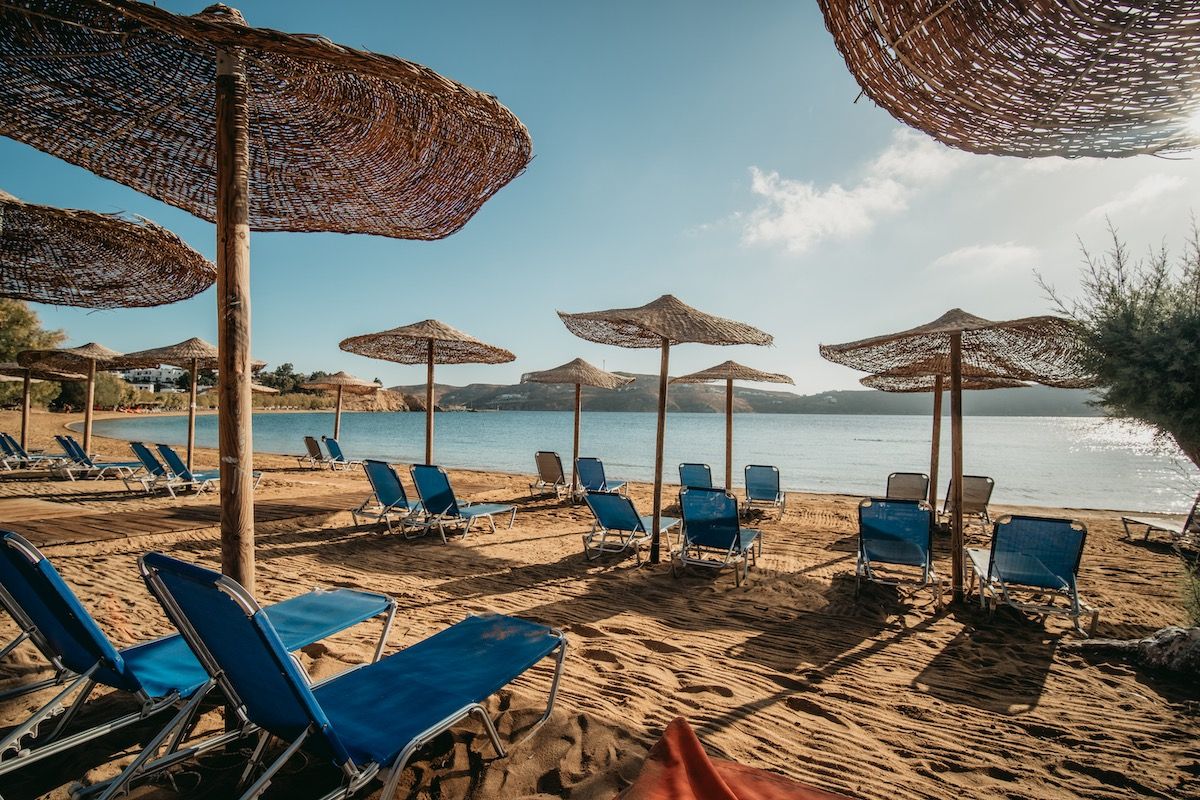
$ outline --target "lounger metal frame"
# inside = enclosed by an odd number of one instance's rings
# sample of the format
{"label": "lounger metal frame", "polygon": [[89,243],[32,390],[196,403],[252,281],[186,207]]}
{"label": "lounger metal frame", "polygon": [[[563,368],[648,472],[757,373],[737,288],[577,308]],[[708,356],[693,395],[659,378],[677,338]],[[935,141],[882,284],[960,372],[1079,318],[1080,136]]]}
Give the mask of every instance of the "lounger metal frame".
{"label": "lounger metal frame", "polygon": [[[990,517],[989,506],[994,488],[994,480],[987,476],[963,475],[964,517],[976,517],[986,526],[993,526],[993,521]],[[987,485],[986,497],[981,504],[976,498],[968,501],[966,492],[967,482],[974,482],[978,485]],[[948,516],[952,514],[953,491],[953,478],[948,485],[941,512],[942,516]]]}
{"label": "lounger metal frame", "polygon": [[296,457],[300,466],[307,464],[313,468],[319,469],[329,465],[331,460],[321,451],[320,445],[316,438],[312,436],[304,436],[303,438],[308,454]]}
{"label": "lounger metal frame", "polygon": [[1172,539],[1172,544],[1176,545],[1188,539],[1200,539],[1200,495],[1198,495],[1185,519],[1180,523],[1170,519],[1147,516],[1121,516],[1126,540],[1133,540],[1133,531],[1131,526],[1145,526],[1142,541],[1147,541],[1152,532],[1157,531],[1169,534]]}
{"label": "lounger metal frame", "polygon": [[[360,766],[348,761],[341,765],[345,784],[322,796],[319,800],[332,800],[351,797],[383,772],[383,789],[379,800],[392,800],[407,762],[415,751],[441,734],[473,715],[479,718],[499,758],[504,758],[510,750],[529,740],[551,716],[556,699],[567,648],[567,638],[560,629],[550,628],[559,641],[552,653],[558,653],[545,712],[523,736],[505,748],[486,709],[479,703],[467,704],[416,736],[400,753],[389,768],[374,762]],[[253,725],[245,715],[245,704],[159,576],[139,559],[139,567],[148,586],[192,648],[201,663],[221,688],[246,725]],[[311,726],[289,743],[285,748],[245,790],[238,800],[253,800],[267,790],[273,778],[302,747],[306,739],[314,733]],[[239,583],[220,575],[217,586],[250,617],[261,609],[258,603]],[[267,746],[273,736],[268,732],[260,729],[258,741],[241,777],[239,789],[262,767]]]}
{"label": "lounger metal frame", "polygon": [[[392,519],[396,518],[399,522],[401,534],[406,538],[413,538],[424,534],[429,527],[422,520],[422,508],[420,503],[413,503],[409,500],[401,482],[393,467],[385,462],[369,459],[363,461],[364,472],[373,488],[372,494],[365,499],[361,505],[351,511],[355,526],[360,526],[359,516],[384,522],[389,533],[393,533]],[[400,500],[386,506],[379,500],[370,471],[367,467],[368,463],[381,464],[393,473],[401,489],[403,506],[399,506]],[[410,535],[409,530],[418,531]]]}
{"label": "lounger metal frame", "polygon": [[[770,465],[747,465],[744,470],[746,502],[742,510],[743,515],[747,513],[753,508],[758,507],[777,510],[781,520],[786,508],[786,493],[782,488],[778,467]],[[766,470],[774,472],[775,484],[775,497],[751,497],[750,470]]]}
{"label": "lounger metal frame", "polygon": [[[619,494],[623,496],[628,496],[628,483],[624,481],[609,481],[606,474],[602,460],[594,457],[581,457],[576,459],[575,470],[579,480],[575,489],[574,500],[584,499],[588,491],[594,491]],[[589,487],[585,485],[580,467],[581,462],[594,462],[599,470],[603,481],[599,486]]]}
{"label": "lounger metal frame", "polygon": [[[911,500],[907,498],[863,498],[858,505],[859,525],[858,543],[855,570],[855,594],[857,598],[863,580],[882,585],[901,587],[912,586],[918,589],[933,587],[934,604],[939,610],[942,605],[942,583],[933,565],[933,543],[932,538],[934,515],[932,506],[926,500]],[[912,566],[868,558],[862,534],[863,510],[879,503],[897,503],[914,503],[916,507],[926,512],[928,516],[925,550],[926,559],[921,568],[921,575],[919,579],[898,576],[878,576],[872,566],[872,562],[897,566]]]}
{"label": "lounger metal frame", "polygon": [[[590,531],[582,536],[585,560],[592,561],[604,554],[620,554],[633,550],[638,566],[642,564],[641,550],[643,545],[648,545],[652,540],[652,534],[647,526],[652,525],[652,517],[638,514],[630,498],[605,492],[588,492],[585,499],[593,515],[593,523]],[[593,503],[593,498],[611,498],[616,496],[620,501],[627,504],[631,517],[637,520],[636,527],[632,529],[611,528],[604,525]],[[672,552],[675,546],[670,532],[681,525],[681,520],[673,517],[660,517],[660,533],[666,535],[668,544],[668,552]],[[610,540],[610,535],[615,536],[615,541]]]}
{"label": "lounger metal frame", "polygon": [[62,662],[36,626],[21,609],[4,587],[0,585],[0,605],[9,615],[17,625],[20,632],[0,649],[0,660],[6,657],[26,641],[36,648],[54,671],[53,677],[39,680],[8,689],[0,693],[0,702],[64,683],[73,673]]}
{"label": "lounger metal frame", "polygon": [[[495,519],[497,513],[509,514],[508,530],[514,526],[517,509],[515,505],[499,503],[462,503],[454,492],[445,470],[439,466],[414,464],[410,468],[410,473],[421,501],[423,515],[419,524],[427,529],[436,528],[443,542],[448,543],[446,532],[448,526],[452,531],[461,527],[463,540],[467,538],[475,519],[486,516],[493,534],[498,530]],[[452,500],[450,507],[443,511],[434,513],[430,510],[416,477],[417,468],[425,468],[437,470],[445,481]],[[470,513],[473,506],[492,506],[505,507],[506,510],[486,513]]]}
{"label": "lounger metal frame", "polygon": [[332,470],[344,469],[348,469],[354,466],[362,466],[363,462],[361,459],[347,459],[337,439],[332,437],[322,436],[322,440],[329,451],[330,455],[327,462]]}
{"label": "lounger metal frame", "polygon": [[[994,522],[992,543],[989,547],[988,567],[986,573],[980,572],[969,554],[970,548],[964,548],[963,554],[965,566],[975,577],[969,584],[978,593],[981,607],[993,613],[1001,604],[1044,618],[1051,615],[1068,616],[1076,632],[1085,636],[1094,635],[1100,611],[1086,603],[1082,598],[1074,578],[1069,588],[1060,590],[1005,582],[999,575],[993,575],[995,537],[1001,526],[1019,518],[1069,523],[1082,533],[1079,550],[1081,556],[1087,533],[1086,525],[1080,521],[1059,518],[1006,515]],[[1084,631],[1079,622],[1082,616],[1090,617],[1088,631]],[[1018,592],[1032,595],[1032,599],[1020,599],[1014,595]],[[1057,605],[1054,598],[1066,599],[1067,606]],[[1077,576],[1079,559],[1072,573]]]}
{"label": "lounger metal frame", "polygon": [[[680,545],[673,555],[670,568],[673,577],[691,565],[718,570],[733,567],[735,576],[735,585],[740,586],[743,580],[748,579],[748,571],[751,566],[757,567],[757,559],[762,553],[762,533],[755,529],[742,529],[740,525],[741,515],[738,510],[736,496],[722,489],[684,488],[678,494],[683,519]],[[738,535],[732,539],[728,548],[706,545],[689,539],[684,499],[688,492],[719,493],[732,502],[734,511],[732,522],[737,527]],[[741,534],[742,530],[754,532],[755,536],[745,550],[741,546]]]}

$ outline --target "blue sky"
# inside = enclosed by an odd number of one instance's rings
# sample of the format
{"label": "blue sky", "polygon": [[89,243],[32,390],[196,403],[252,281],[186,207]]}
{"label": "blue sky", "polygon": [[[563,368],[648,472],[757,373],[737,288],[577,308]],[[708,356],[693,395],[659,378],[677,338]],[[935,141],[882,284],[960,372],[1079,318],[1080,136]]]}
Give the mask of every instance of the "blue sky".
{"label": "blue sky", "polygon": [[[535,157],[527,172],[494,197],[462,231],[438,243],[328,234],[254,234],[251,243],[255,356],[273,365],[290,360],[301,371],[342,369],[389,384],[422,382],[424,369],[361,358],[336,348],[342,338],[433,317],[516,352],[512,365],[441,367],[439,382],[515,382],[524,371],[548,368],[579,356],[610,369],[657,372],[657,353],[596,346],[569,335],[553,312],[638,305],[669,291],[703,310],[749,322],[775,335],[775,348],[681,346],[673,351],[672,374],[705,368],[728,358],[794,377],[799,392],[856,387],[859,373],[822,361],[816,346],[918,325],[957,305],[991,319],[1045,313],[1049,307],[1034,279],[1035,268],[1070,296],[1081,265],[1078,238],[1099,251],[1108,215],[1137,253],[1164,243],[1178,250],[1193,210],[1200,211],[1200,165],[1190,159],[1027,160],[974,156],[950,150],[901,125],[858,94],[814,3],[563,2],[329,2],[247,0],[240,5],[250,24],[327,36],[336,42],[411,59],[501,99],[532,132]],[[212,225],[10,140],[0,140],[0,187],[30,202],[142,214],[170,228],[211,259],[215,252]],[[101,311],[36,306],[46,324],[66,329],[73,345],[95,340],[122,352],[164,345],[195,335],[215,342],[215,296],[210,290],[190,300],[158,309]],[[198,12],[204,3],[167,0],[159,5],[180,13]]]}

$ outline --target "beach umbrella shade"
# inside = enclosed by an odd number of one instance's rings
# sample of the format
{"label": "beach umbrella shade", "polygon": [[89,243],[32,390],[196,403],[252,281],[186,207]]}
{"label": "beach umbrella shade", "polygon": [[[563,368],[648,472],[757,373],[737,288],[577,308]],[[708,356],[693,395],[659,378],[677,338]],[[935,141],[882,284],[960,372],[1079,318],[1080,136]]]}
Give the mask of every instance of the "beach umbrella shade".
{"label": "beach umbrella shade", "polygon": [[20,380],[23,384],[20,443],[23,449],[29,448],[28,430],[31,405],[31,383],[43,381],[67,382],[88,380],[86,374],[66,372],[35,367],[25,367],[15,362],[0,363],[0,376],[7,381]]}
{"label": "beach umbrella shade", "polygon": [[313,381],[302,384],[302,388],[336,392],[336,400],[333,433],[333,439],[339,438],[343,398],[345,392],[362,395],[373,394],[381,388],[378,384],[366,381],[351,375],[343,371]]}
{"label": "beach umbrella shade", "polygon": [[1053,316],[1037,316],[1008,321],[990,321],[955,308],[932,322],[909,330],[842,344],[819,346],[821,355],[831,361],[871,373],[883,373],[892,378],[918,378],[930,375],[948,377],[951,396],[951,451],[954,494],[951,521],[952,581],[955,600],[963,598],[962,528],[962,420],[961,397],[964,376],[992,376],[1065,388],[1079,388],[1091,385],[1090,379],[1077,373],[1077,345],[1067,320]]}
{"label": "beach umbrella shade", "polygon": [[670,346],[685,343],[696,343],[714,345],[769,345],[774,341],[770,335],[749,325],[702,312],[667,294],[641,307],[577,313],[557,312],[565,325],[573,334],[593,342],[631,348],[660,348],[660,366],[655,459],[651,561],[656,564],[660,559],[660,528],[662,504],[662,468],[668,384]]}
{"label": "beach umbrella shade", "polygon": [[515,360],[515,355],[506,349],[485,343],[457,329],[436,320],[425,320],[420,322],[380,332],[350,337],[339,343],[342,350],[360,355],[403,364],[423,364],[427,365],[426,400],[425,463],[433,464],[433,438],[435,398],[434,364],[459,364],[470,363],[493,364],[506,363]]}
{"label": "beach umbrella shade", "polygon": [[89,343],[79,347],[55,349],[33,349],[17,353],[16,360],[19,365],[26,367],[63,372],[80,373],[86,375],[85,407],[83,449],[90,453],[90,448],[93,414],[95,381],[97,369],[109,370],[112,361],[122,354],[96,343]]}
{"label": "beach umbrella shade", "polygon": [[755,382],[765,382],[795,385],[791,378],[782,374],[765,372],[742,365],[730,360],[704,370],[671,379],[671,383],[687,384],[725,382],[726,396],[725,410],[726,416],[726,429],[725,446],[726,452],[725,475],[725,489],[732,492],[733,402],[733,384],[735,380]]}
{"label": "beach umbrella shade", "polygon": [[[931,445],[928,500],[933,509],[937,508],[937,491],[940,455],[942,405],[945,382],[943,375],[897,376],[876,374],[859,379],[862,385],[876,390],[893,393],[933,393]],[[1007,388],[1025,388],[1031,384],[1019,380],[997,377],[986,377],[963,375],[961,383],[962,390],[985,390]]]}
{"label": "beach umbrella shade", "polygon": [[924,0],[884,3],[873,0],[819,0],[829,32],[863,92],[897,119],[953,147],[977,153],[1021,156],[1112,157],[1179,152],[1200,146],[1200,17],[1194,0],[1136,0],[1124,4],[1094,0],[1056,0],[1032,3],[1015,0]]}
{"label": "beach umbrella shade", "polygon": [[[152,368],[164,364],[180,367],[188,371],[190,379],[188,429],[186,466],[192,471],[195,445],[195,420],[197,407],[196,400],[198,392],[198,372],[203,369],[219,370],[220,362],[219,351],[215,346],[201,339],[194,337],[176,344],[125,354],[111,363],[109,368],[123,370],[143,367]],[[266,365],[261,361],[251,361],[251,369],[257,371]]]}
{"label": "beach umbrella shade", "polygon": [[531,139],[521,122],[497,100],[414,63],[340,46],[322,38],[249,27],[238,11],[219,4],[187,17],[132,0],[0,0],[0,133],[216,223],[218,343],[222,358],[219,381],[222,569],[253,592],[254,576],[250,369],[249,231],[253,230],[364,233],[411,239],[439,239],[459,230],[492,195],[523,171],[531,157]]}
{"label": "beach umbrella shade", "polygon": [[276,388],[257,383],[252,382],[250,387],[252,393],[256,394],[273,395],[277,395],[281,392]]}
{"label": "beach umbrella shade", "polygon": [[588,386],[611,390],[633,383],[634,378],[615,374],[600,369],[579,357],[569,362],[548,370],[525,373],[521,379],[521,383],[566,384],[574,386],[574,410],[572,468],[572,497],[574,497],[578,484],[575,465],[579,457],[580,425],[582,402],[582,386]]}
{"label": "beach umbrella shade", "polygon": [[143,218],[25,203],[0,189],[0,296],[27,301],[93,308],[145,307],[166,304],[191,297],[214,284],[215,266],[171,232]]}

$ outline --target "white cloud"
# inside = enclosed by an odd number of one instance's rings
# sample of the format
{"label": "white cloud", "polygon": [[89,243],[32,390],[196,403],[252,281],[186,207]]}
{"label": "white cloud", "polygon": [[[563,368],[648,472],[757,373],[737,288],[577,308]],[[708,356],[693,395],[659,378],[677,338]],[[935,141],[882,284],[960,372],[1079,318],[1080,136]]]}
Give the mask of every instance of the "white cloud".
{"label": "white cloud", "polygon": [[1108,201],[1093,208],[1085,214],[1085,219],[1093,220],[1115,215],[1128,209],[1143,208],[1160,196],[1181,189],[1187,182],[1187,178],[1177,175],[1152,174],[1142,178],[1129,191],[1114,197]]}
{"label": "white cloud", "polygon": [[803,253],[823,239],[843,239],[869,232],[879,219],[905,210],[911,198],[923,188],[943,180],[963,165],[970,156],[941,145],[929,138],[908,130],[900,130],[894,134],[890,145],[866,166],[863,176],[857,183],[846,187],[837,182],[821,189],[811,182],[783,178],[778,172],[765,171],[756,166],[750,167],[752,192],[761,199],[760,205],[745,216],[742,237],[745,244],[781,245],[792,253]]}
{"label": "white cloud", "polygon": [[1035,248],[1010,242],[998,244],[978,244],[962,247],[942,255],[932,262],[930,269],[951,273],[959,277],[978,278],[991,276],[1010,275],[1016,272],[1026,273],[1037,265],[1039,251]]}

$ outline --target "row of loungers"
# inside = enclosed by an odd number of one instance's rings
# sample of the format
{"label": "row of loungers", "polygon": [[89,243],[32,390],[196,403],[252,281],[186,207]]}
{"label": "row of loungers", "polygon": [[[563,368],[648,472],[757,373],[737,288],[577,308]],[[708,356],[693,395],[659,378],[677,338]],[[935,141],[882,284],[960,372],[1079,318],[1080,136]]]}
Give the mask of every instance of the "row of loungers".
{"label": "row of loungers", "polygon": [[[8,691],[7,698],[58,685],[63,689],[0,739],[0,778],[49,757],[152,718],[164,724],[117,778],[84,788],[80,794],[107,799],[129,791],[131,784],[218,747],[254,736],[255,746],[242,771],[237,791],[246,799],[257,797],[300,749],[334,764],[341,773],[341,785],[323,798],[348,797],[380,778],[385,800],[393,796],[407,761],[416,749],[470,716],[478,717],[500,758],[506,749],[482,703],[547,657],[555,660],[545,711],[519,741],[527,740],[552,713],[568,641],[560,630],[519,618],[499,615],[472,616],[381,659],[397,608],[395,600],[385,595],[349,589],[317,590],[263,608],[235,581],[210,570],[157,553],[145,553],[138,562],[141,578],[179,633],[118,650],[45,556],[18,534],[0,531],[0,603],[21,627],[21,634],[0,651],[1,659],[25,642],[37,649],[55,671],[54,677]],[[370,619],[383,619],[383,629],[370,662],[315,683],[292,654],[302,648]],[[69,731],[89,697],[98,686],[137,698],[141,708],[123,716],[95,721],[102,708],[91,708],[85,729]],[[193,728],[204,703],[221,694],[227,719],[221,733],[194,735]]]}
{"label": "row of loungers", "polygon": [[336,438],[322,436],[321,439],[325,444],[328,454],[322,451],[321,445],[315,437],[311,436],[302,437],[306,448],[306,454],[296,458],[301,466],[309,466],[317,469],[328,467],[332,470],[346,469],[364,464],[361,460],[351,460],[346,457],[339,443]]}
{"label": "row of loungers", "polygon": [[[962,512],[964,517],[976,518],[986,525],[992,525],[988,507],[994,490],[994,480],[986,476],[964,475],[962,489]],[[889,475],[886,486],[886,498],[901,500],[924,500],[929,497],[930,478],[926,473],[894,472]],[[948,517],[953,511],[954,482],[952,478],[947,488],[944,498],[941,514]]]}

